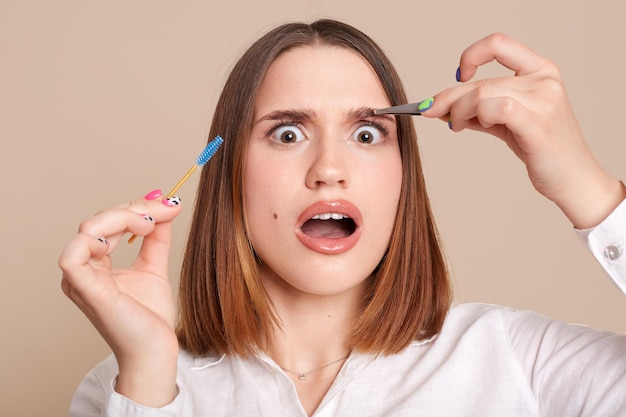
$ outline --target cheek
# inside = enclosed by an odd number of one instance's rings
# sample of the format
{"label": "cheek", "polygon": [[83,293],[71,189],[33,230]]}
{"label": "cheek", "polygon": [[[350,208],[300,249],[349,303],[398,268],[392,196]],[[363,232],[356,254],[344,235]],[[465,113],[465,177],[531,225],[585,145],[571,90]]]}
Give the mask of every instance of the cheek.
{"label": "cheek", "polygon": [[385,206],[391,206],[396,207],[399,200],[403,178],[402,163],[398,156],[388,163],[383,165],[384,168],[380,168],[373,172],[372,180],[376,185],[378,194],[380,198],[385,200]]}
{"label": "cheek", "polygon": [[244,201],[247,212],[252,213],[266,200],[262,197],[271,191],[271,185],[274,180],[272,176],[272,170],[268,168],[270,164],[263,164],[260,158],[255,158],[253,153],[249,153],[244,170],[244,183],[243,187]]}
{"label": "cheek", "polygon": [[281,218],[281,211],[282,209],[280,195],[283,187],[280,185],[278,173],[275,170],[269,169],[270,164],[259,163],[256,161],[249,161],[244,172],[244,182],[243,193],[247,225],[252,234],[267,233],[275,228]]}
{"label": "cheek", "polygon": [[374,206],[379,212],[375,215],[382,219],[387,219],[386,223],[386,233],[389,233],[395,222],[402,188],[403,176],[401,162],[390,164],[388,169],[378,171],[376,177],[376,191],[373,195],[377,200]]}

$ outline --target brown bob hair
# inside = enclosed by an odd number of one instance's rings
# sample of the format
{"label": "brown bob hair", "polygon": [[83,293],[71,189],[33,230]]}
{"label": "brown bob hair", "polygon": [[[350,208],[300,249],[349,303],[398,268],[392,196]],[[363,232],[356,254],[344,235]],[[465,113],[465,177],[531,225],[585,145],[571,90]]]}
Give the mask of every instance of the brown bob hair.
{"label": "brown bob hair", "polygon": [[[396,104],[406,103],[406,97],[400,80],[394,68],[382,50],[364,33],[344,23],[323,19],[310,24],[290,23],[277,27],[260,38],[243,54],[230,73],[216,107],[209,138],[219,134],[224,138],[224,143],[209,165],[203,168],[182,269],[179,293],[180,317],[177,332],[181,346],[196,355],[219,354],[249,355],[258,352],[261,340],[266,340],[279,324],[271,303],[257,275],[257,259],[247,237],[243,199],[243,175],[247,142],[252,126],[253,107],[259,87],[268,68],[279,55],[290,49],[310,45],[331,45],[347,48],[363,56],[375,71],[391,103]],[[371,275],[362,308],[352,325],[351,348],[357,351],[379,354],[397,353],[413,341],[431,337],[440,331],[451,302],[451,292],[446,265],[439,243],[424,182],[414,126],[410,117],[398,117],[397,128],[403,167],[402,189],[394,228],[387,252]]]}

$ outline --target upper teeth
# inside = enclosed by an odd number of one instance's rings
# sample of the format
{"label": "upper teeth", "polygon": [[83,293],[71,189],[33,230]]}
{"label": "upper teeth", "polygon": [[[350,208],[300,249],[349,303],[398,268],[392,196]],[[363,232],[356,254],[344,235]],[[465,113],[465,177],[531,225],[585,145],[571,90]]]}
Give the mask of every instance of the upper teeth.
{"label": "upper teeth", "polygon": [[313,216],[312,219],[319,220],[327,220],[331,219],[336,220],[340,220],[345,218],[349,218],[350,217],[339,213],[322,213]]}

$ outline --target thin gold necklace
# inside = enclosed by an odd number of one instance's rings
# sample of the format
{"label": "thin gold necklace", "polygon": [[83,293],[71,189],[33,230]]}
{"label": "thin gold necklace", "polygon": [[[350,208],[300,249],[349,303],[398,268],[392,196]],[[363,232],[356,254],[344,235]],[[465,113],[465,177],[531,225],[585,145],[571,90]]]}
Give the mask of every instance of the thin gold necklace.
{"label": "thin gold necklace", "polygon": [[305,381],[307,378],[307,376],[314,373],[324,369],[334,364],[341,362],[345,360],[349,357],[349,353],[348,355],[319,367],[309,371],[305,372],[298,372],[287,369],[279,365],[282,370],[286,372],[297,376],[299,381]]}

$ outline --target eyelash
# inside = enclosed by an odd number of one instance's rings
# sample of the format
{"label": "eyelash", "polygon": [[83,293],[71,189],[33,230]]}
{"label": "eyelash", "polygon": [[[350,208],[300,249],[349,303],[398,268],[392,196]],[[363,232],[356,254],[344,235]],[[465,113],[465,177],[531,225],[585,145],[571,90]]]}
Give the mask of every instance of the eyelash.
{"label": "eyelash", "polygon": [[[293,126],[302,129],[301,124],[293,121],[285,120],[276,120],[269,128],[266,133],[265,136],[269,138],[275,133],[275,131],[282,127],[289,126]],[[389,137],[389,130],[380,124],[369,120],[364,120],[358,125],[357,129],[362,127],[369,126],[379,130],[384,138]],[[287,143],[283,145],[288,145]]]}
{"label": "eyelash", "polygon": [[270,127],[267,131],[265,135],[269,137],[274,134],[276,130],[282,127],[287,126],[291,126],[296,127],[301,129],[301,124],[296,122],[284,120],[276,120]]}
{"label": "eyelash", "polygon": [[358,127],[370,126],[375,128],[381,132],[383,136],[383,137],[387,137],[389,134],[389,130],[383,126],[375,122],[371,121],[363,121],[365,122]]}

